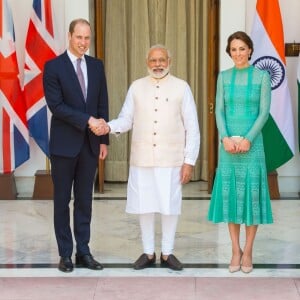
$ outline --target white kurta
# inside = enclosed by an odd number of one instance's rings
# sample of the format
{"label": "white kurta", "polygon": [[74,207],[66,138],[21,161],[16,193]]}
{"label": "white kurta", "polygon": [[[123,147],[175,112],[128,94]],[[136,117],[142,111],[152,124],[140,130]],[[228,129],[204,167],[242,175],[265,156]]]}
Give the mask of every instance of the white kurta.
{"label": "white kurta", "polygon": [[[156,212],[167,215],[178,215],[181,213],[182,191],[182,185],[180,181],[180,177],[181,167],[141,167],[130,165],[129,176],[127,190],[127,199],[126,212],[136,214],[151,213]],[[198,156],[200,144],[200,134],[196,108],[193,96],[190,88],[187,83],[182,101],[181,114],[185,130],[184,163],[195,165]],[[129,131],[133,126],[133,119],[135,111],[131,85],[128,91],[124,104],[118,118],[109,122],[111,133],[123,133]],[[159,84],[153,79],[153,90],[157,84]],[[142,80],[149,80],[149,77],[146,77]],[[163,79],[158,83],[163,84]]]}

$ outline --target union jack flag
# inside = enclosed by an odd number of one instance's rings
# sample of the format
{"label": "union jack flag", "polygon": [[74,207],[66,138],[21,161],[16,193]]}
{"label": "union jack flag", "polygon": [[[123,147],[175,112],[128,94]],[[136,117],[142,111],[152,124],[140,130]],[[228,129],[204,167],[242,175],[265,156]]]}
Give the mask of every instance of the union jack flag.
{"label": "union jack flag", "polygon": [[46,61],[57,56],[57,40],[54,39],[54,30],[52,20],[52,13],[51,0],[34,0],[27,33],[25,49],[24,85],[24,92],[27,108],[27,117],[30,135],[32,136],[43,152],[48,156],[49,154],[48,141],[49,137],[48,128],[48,113],[43,91],[42,76],[43,68]]}
{"label": "union jack flag", "polygon": [[19,72],[16,53],[15,44],[14,28],[11,10],[6,0],[0,0],[0,14],[1,18],[0,23],[0,150],[0,173],[10,173],[27,160],[29,159],[29,142],[28,127],[26,117],[26,108],[21,88],[19,77]]}

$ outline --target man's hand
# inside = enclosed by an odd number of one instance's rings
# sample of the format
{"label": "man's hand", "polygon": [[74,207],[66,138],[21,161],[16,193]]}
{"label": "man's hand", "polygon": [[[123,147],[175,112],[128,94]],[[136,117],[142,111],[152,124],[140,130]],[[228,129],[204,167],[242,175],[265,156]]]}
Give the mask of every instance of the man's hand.
{"label": "man's hand", "polygon": [[105,160],[106,156],[107,158],[108,152],[107,145],[105,144],[100,144],[100,148],[99,159],[104,160]]}
{"label": "man's hand", "polygon": [[98,136],[103,135],[105,135],[109,133],[110,129],[108,125],[107,124],[104,119],[97,119],[93,117],[90,117],[89,121],[88,119],[88,124],[90,129],[94,134]]}
{"label": "man's hand", "polygon": [[193,166],[185,163],[185,165],[184,163],[181,169],[181,183],[184,184],[188,183],[191,179],[192,178]]}

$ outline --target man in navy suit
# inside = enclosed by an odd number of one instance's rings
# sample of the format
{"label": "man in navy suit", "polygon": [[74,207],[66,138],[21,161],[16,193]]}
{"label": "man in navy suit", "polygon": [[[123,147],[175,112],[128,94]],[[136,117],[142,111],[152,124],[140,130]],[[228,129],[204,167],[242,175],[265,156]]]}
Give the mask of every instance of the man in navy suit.
{"label": "man in navy suit", "polygon": [[[70,23],[68,35],[69,47],[63,54],[45,63],[43,78],[44,91],[47,104],[52,114],[50,134],[50,151],[51,171],[54,187],[54,226],[60,259],[58,269],[64,272],[69,272],[73,271],[72,255],[73,251],[73,237],[70,225],[70,211],[69,206],[73,186],[74,203],[73,222],[74,236],[76,243],[76,266],[80,266],[95,270],[100,270],[104,267],[93,258],[89,249],[93,186],[95,174],[99,157],[104,160],[107,154],[108,137],[100,125],[100,118],[108,121],[108,100],[106,80],[102,61],[84,54],[89,48],[91,40],[91,30],[89,22],[83,19],[76,19]],[[77,59],[81,59],[78,66]],[[77,77],[81,74],[82,80]]]}

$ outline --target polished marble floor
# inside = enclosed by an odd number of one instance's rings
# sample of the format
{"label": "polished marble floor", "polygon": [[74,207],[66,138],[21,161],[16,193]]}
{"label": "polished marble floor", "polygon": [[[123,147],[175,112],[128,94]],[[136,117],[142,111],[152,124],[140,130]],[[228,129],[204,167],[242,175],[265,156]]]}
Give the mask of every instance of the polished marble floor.
{"label": "polished marble floor", "polygon": [[[210,198],[205,183],[194,182],[185,186],[182,213],[179,221],[174,254],[184,263],[184,269],[182,273],[160,268],[158,263],[155,267],[139,271],[132,270],[131,263],[142,253],[138,220],[136,216],[125,214],[126,184],[105,184],[105,194],[95,192],[93,204],[92,237],[90,245],[94,257],[104,264],[104,270],[99,272],[76,268],[71,274],[60,273],[57,269],[58,258],[53,229],[51,200],[31,200],[30,185],[26,182],[16,200],[0,200],[0,300],[43,299],[130,299],[146,299],[183,299],[187,300],[202,299],[272,299],[285,299],[289,300],[300,299],[300,201],[298,195],[283,195],[281,200],[272,200],[272,204],[275,224],[259,226],[254,249],[254,271],[247,275],[240,272],[230,274],[227,269],[231,254],[230,243],[226,224],[215,225],[206,221],[206,215]],[[160,254],[160,220],[157,216],[157,227],[156,252]],[[73,291],[72,297],[63,297],[66,290]],[[40,286],[40,291],[29,288]],[[150,285],[152,290],[146,290]]]}

